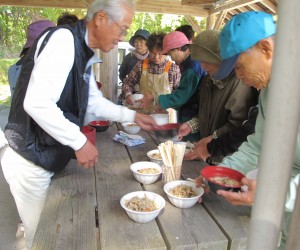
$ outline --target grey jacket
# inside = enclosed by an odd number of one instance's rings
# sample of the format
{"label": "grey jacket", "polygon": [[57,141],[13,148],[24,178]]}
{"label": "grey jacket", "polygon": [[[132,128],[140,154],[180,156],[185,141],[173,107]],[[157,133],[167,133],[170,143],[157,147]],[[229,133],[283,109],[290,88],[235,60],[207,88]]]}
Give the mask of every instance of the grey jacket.
{"label": "grey jacket", "polygon": [[221,81],[214,81],[208,74],[202,81],[199,92],[199,111],[198,115],[199,123],[199,129],[201,137],[202,138],[212,135],[215,130],[218,136],[229,132],[236,128],[240,127],[247,118],[249,109],[257,103],[257,92],[256,90],[245,85],[235,76],[233,71],[228,77]]}

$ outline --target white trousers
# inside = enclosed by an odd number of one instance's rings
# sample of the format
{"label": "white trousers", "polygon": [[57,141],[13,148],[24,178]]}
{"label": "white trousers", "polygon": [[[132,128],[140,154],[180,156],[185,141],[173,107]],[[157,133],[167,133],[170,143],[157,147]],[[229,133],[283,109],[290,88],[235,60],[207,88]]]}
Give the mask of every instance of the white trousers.
{"label": "white trousers", "polygon": [[40,167],[25,159],[10,148],[7,145],[4,149],[3,156],[1,162],[3,173],[10,187],[10,190],[14,198],[19,214],[24,226],[26,237],[26,245],[27,249],[31,249],[31,247],[34,236],[47,193],[48,188],[51,181],[51,177],[53,176],[53,172],[47,171]]}

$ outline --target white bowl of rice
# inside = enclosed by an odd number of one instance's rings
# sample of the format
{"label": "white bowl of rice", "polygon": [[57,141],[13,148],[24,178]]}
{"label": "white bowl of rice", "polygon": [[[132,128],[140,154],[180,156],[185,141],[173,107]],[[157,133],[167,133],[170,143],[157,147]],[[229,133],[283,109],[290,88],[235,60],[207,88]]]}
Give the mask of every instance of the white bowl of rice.
{"label": "white bowl of rice", "polygon": [[137,192],[132,192],[125,195],[121,198],[120,203],[122,207],[126,212],[129,217],[133,220],[139,223],[146,223],[151,221],[155,219],[159,215],[160,211],[164,208],[165,204],[165,199],[161,196],[155,193],[146,191],[135,191]]}
{"label": "white bowl of rice", "polygon": [[153,162],[157,163],[161,165],[162,163],[162,158],[160,153],[158,149],[153,149],[155,150],[148,151],[147,154],[148,157],[151,162]]}
{"label": "white bowl of rice", "polygon": [[144,161],[140,161],[142,162],[137,162],[132,164],[130,167],[131,171],[132,171],[134,176],[136,180],[143,184],[151,184],[155,182],[160,178],[162,171],[162,169],[160,165],[154,162]]}
{"label": "white bowl of rice", "polygon": [[167,194],[168,198],[173,205],[179,208],[189,208],[195,205],[199,198],[203,195],[204,191],[203,187],[197,188],[196,189],[195,183],[188,181],[182,180],[178,180],[176,181],[171,181],[164,185],[164,192]]}
{"label": "white bowl of rice", "polygon": [[122,125],[126,133],[127,132],[129,134],[136,134],[140,132],[141,128],[140,126],[133,122],[123,122]]}

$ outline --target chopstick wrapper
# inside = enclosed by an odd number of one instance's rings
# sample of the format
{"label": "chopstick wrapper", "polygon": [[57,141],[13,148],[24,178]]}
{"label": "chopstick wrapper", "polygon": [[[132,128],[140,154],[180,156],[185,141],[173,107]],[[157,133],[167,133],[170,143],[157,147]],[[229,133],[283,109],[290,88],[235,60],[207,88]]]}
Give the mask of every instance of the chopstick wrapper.
{"label": "chopstick wrapper", "polygon": [[128,146],[134,146],[142,144],[146,143],[145,142],[145,138],[141,137],[143,136],[135,135],[131,135],[126,133],[122,131],[118,131],[120,132],[114,136],[113,140],[114,140]]}

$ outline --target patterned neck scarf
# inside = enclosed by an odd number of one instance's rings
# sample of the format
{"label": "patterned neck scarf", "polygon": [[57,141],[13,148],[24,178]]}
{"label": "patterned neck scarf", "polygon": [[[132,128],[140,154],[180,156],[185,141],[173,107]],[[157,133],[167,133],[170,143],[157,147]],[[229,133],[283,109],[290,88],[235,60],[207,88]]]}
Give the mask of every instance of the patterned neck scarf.
{"label": "patterned neck scarf", "polygon": [[147,58],[149,54],[149,53],[148,49],[147,52],[145,54],[141,54],[135,50],[134,50],[131,52],[133,56],[134,55],[138,60],[143,60]]}

